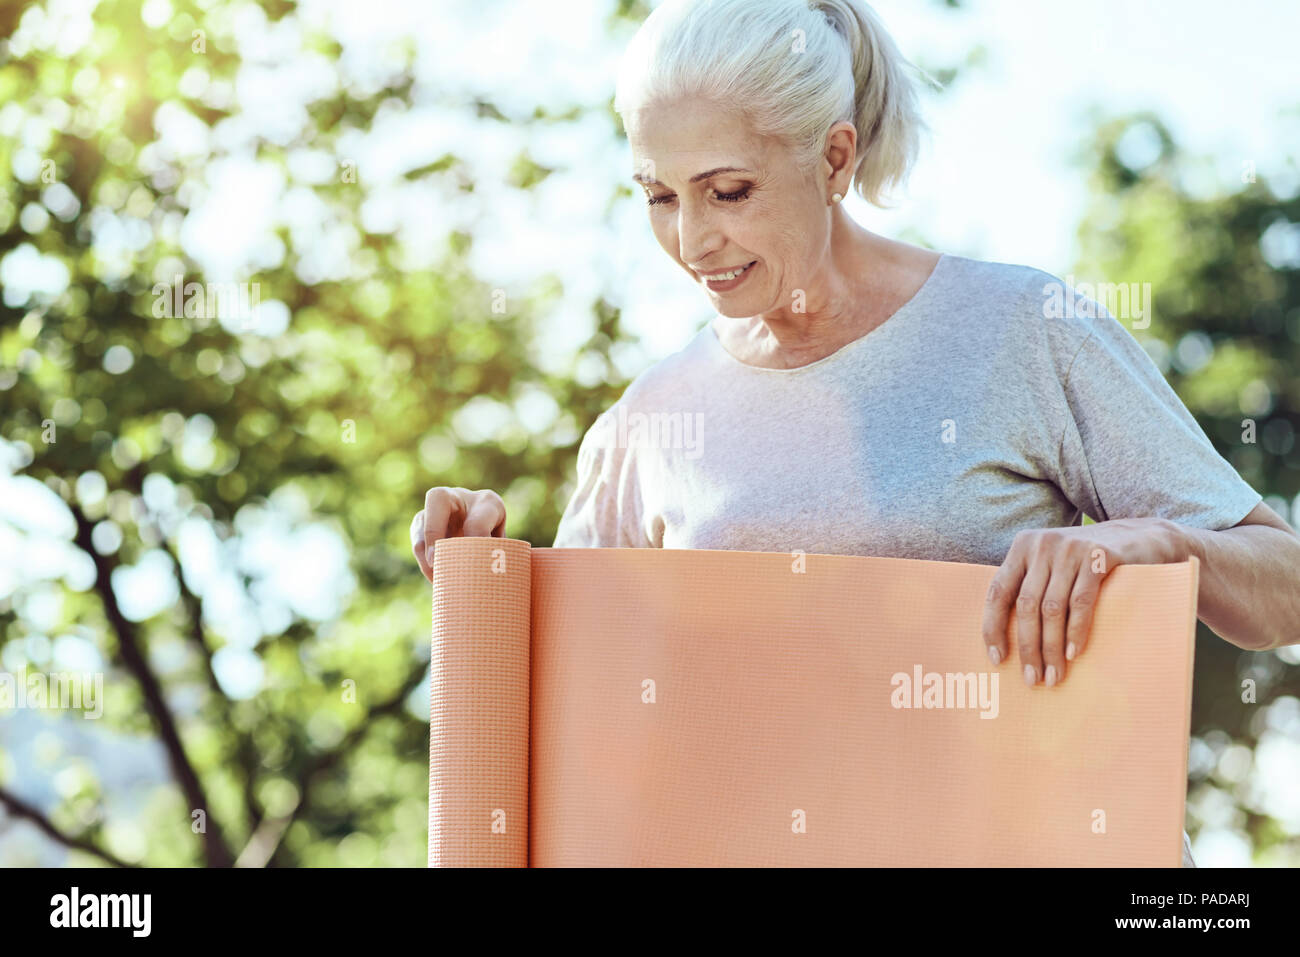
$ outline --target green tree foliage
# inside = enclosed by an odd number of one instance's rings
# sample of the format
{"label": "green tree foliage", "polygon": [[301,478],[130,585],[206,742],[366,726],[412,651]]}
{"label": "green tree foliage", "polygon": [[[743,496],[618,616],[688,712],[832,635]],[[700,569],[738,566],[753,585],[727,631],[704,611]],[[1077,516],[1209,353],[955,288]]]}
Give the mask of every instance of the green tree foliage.
{"label": "green tree foliage", "polygon": [[[1180,150],[1166,127],[1152,114],[1140,114],[1103,122],[1083,159],[1092,176],[1093,203],[1080,228],[1082,254],[1076,276],[1118,283],[1150,283],[1153,307],[1148,329],[1133,329],[1219,451],[1253,487],[1286,513],[1286,503],[1300,502],[1300,303],[1300,195],[1283,183],[1272,189],[1248,156],[1240,159],[1240,183],[1227,190],[1206,187],[1215,180],[1203,161]],[[1249,764],[1264,735],[1275,741],[1295,733],[1300,673],[1276,653],[1244,653],[1199,626],[1192,733],[1198,740],[1192,751],[1190,809],[1215,808],[1217,819],[1247,833],[1258,857],[1285,842],[1285,832],[1260,798]],[[1271,855],[1272,862],[1295,865],[1300,859]]]}
{"label": "green tree foliage", "polygon": [[[276,335],[198,305],[167,316],[172,275],[201,284],[209,280],[177,238],[200,181],[226,155],[219,146],[185,157],[163,150],[156,125],[164,103],[214,130],[241,117],[210,92],[236,80],[240,64],[230,37],[230,5],[177,3],[162,27],[141,25],[139,3],[105,1],[96,8],[92,41],[68,58],[42,48],[14,52],[0,68],[0,97],[10,133],[0,144],[0,261],[61,263],[69,279],[58,294],[9,292],[0,308],[0,395],[4,438],[18,451],[20,472],[56,493],[71,514],[69,541],[94,567],[83,583],[56,582],[62,601],[54,631],[89,634],[107,662],[105,729],[156,737],[165,749],[172,785],[152,790],[133,814],[144,841],[117,841],[92,760],[56,753],[45,768],[17,767],[0,757],[0,806],[97,859],[148,864],[375,864],[419,865],[425,861],[428,729],[414,707],[428,678],[428,587],[410,556],[408,525],[430,485],[497,489],[510,506],[507,534],[548,546],[568,492],[579,437],[625,386],[607,357],[611,344],[626,340],[615,308],[596,303],[596,333],[571,361],[606,370],[594,385],[578,385],[571,370],[543,371],[531,350],[535,317],[555,297],[555,283],[513,298],[471,274],[464,263],[473,237],[453,234],[434,269],[405,269],[399,240],[360,227],[368,172],[339,145],[386,113],[412,108],[411,77],[401,71],[378,92],[341,90],[310,105],[310,119],[289,143],[258,137],[254,160],[320,201],[353,239],[351,276],[307,282],[311,238],[279,226],[282,257],[238,279],[256,284],[262,310],[281,302],[292,321]],[[337,618],[320,622],[296,613],[265,626],[252,648],[266,671],[262,689],[251,697],[231,697],[213,664],[228,639],[210,625],[219,594],[202,594],[182,561],[177,529],[196,518],[227,544],[277,501],[298,507],[298,524],[324,523],[345,542],[354,583]],[[151,556],[165,555],[177,601],[139,622],[124,612],[114,574]],[[36,628],[21,615],[22,593],[0,600],[6,660],[43,671],[49,662],[21,658]],[[475,178],[454,155],[405,175],[445,194],[475,190]],[[46,777],[73,767],[81,777],[51,811],[24,798]],[[235,567],[248,602],[266,604],[273,571],[251,562]],[[308,150],[327,155],[334,172],[319,183],[297,180],[291,155]],[[540,395],[558,412],[549,426],[529,431],[518,414],[522,398]],[[472,402],[479,416],[500,420],[492,435],[467,438],[462,415]],[[304,36],[303,46],[331,59],[340,53],[328,38]],[[104,236],[110,228],[145,239],[108,250]],[[264,5],[269,23],[287,15],[287,4]],[[169,505],[146,504],[152,486]],[[196,65],[205,78],[181,80]]]}

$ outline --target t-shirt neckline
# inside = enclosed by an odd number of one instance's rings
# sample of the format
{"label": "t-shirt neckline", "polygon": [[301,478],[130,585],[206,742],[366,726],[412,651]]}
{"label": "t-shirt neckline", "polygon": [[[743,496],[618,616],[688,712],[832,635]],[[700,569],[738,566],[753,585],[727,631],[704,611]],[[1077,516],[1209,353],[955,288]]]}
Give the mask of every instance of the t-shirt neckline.
{"label": "t-shirt neckline", "polygon": [[951,256],[941,252],[929,276],[912,296],[889,317],[864,335],[850,341],[829,355],[797,367],[782,369],[755,366],[739,360],[723,346],[710,320],[702,331],[714,349],[728,362],[740,368],[759,373],[769,373],[787,375],[804,372],[825,365],[843,357],[877,335],[884,328],[897,325],[899,319],[916,311],[922,299],[926,298],[936,283],[936,278]]}

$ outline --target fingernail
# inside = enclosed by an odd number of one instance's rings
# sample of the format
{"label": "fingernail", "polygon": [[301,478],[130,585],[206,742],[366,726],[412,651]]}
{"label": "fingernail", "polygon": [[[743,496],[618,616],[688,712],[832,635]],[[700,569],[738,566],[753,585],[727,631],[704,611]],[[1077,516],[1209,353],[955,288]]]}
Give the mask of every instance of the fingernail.
{"label": "fingernail", "polygon": [[1001,658],[1001,654],[998,648],[994,646],[988,646],[988,656],[992,664],[996,666],[996,665],[1000,664]]}
{"label": "fingernail", "polygon": [[1074,642],[1070,642],[1067,646],[1065,653],[1067,660],[1074,660],[1077,653],[1077,648]]}
{"label": "fingernail", "polygon": [[1037,683],[1037,673],[1036,668],[1032,665],[1027,664],[1024,669],[1024,677],[1026,684],[1032,687]]}
{"label": "fingernail", "polygon": [[430,546],[426,552],[426,560],[431,566],[434,560],[434,555],[435,551],[434,547]]}
{"label": "fingernail", "polygon": [[1048,665],[1045,674],[1045,682],[1048,687],[1054,686],[1057,679],[1057,672],[1054,665]]}

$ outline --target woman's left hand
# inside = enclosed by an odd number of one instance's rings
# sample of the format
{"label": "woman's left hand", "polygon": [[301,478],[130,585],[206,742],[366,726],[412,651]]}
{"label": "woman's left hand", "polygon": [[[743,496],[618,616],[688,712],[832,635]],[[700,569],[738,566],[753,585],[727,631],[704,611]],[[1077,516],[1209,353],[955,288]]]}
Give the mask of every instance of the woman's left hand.
{"label": "woman's left hand", "polygon": [[1041,678],[1050,687],[1064,678],[1067,660],[1074,660],[1086,647],[1101,583],[1111,569],[1121,564],[1154,564],[1186,561],[1186,549],[1177,524],[1161,518],[1130,518],[1079,526],[1022,531],[1017,534],[1005,559],[991,583],[985,608],[982,629],[989,656],[995,665],[1008,659],[1007,628],[1013,602],[1017,619],[1017,641],[1025,682],[1033,687]]}

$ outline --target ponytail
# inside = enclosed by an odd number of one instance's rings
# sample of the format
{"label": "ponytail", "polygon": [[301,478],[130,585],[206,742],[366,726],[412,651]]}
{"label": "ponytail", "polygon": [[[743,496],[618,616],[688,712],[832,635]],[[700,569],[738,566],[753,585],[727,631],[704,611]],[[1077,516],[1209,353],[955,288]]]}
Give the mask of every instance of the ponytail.
{"label": "ponytail", "polygon": [[859,0],[810,0],[809,8],[823,14],[834,29],[848,43],[854,88],[854,103],[851,120],[857,129],[857,167],[854,178],[855,189],[868,202],[881,207],[881,194],[903,183],[916,159],[920,131],[927,128],[918,110],[916,93],[906,70],[913,67],[903,56],[870,7]]}

